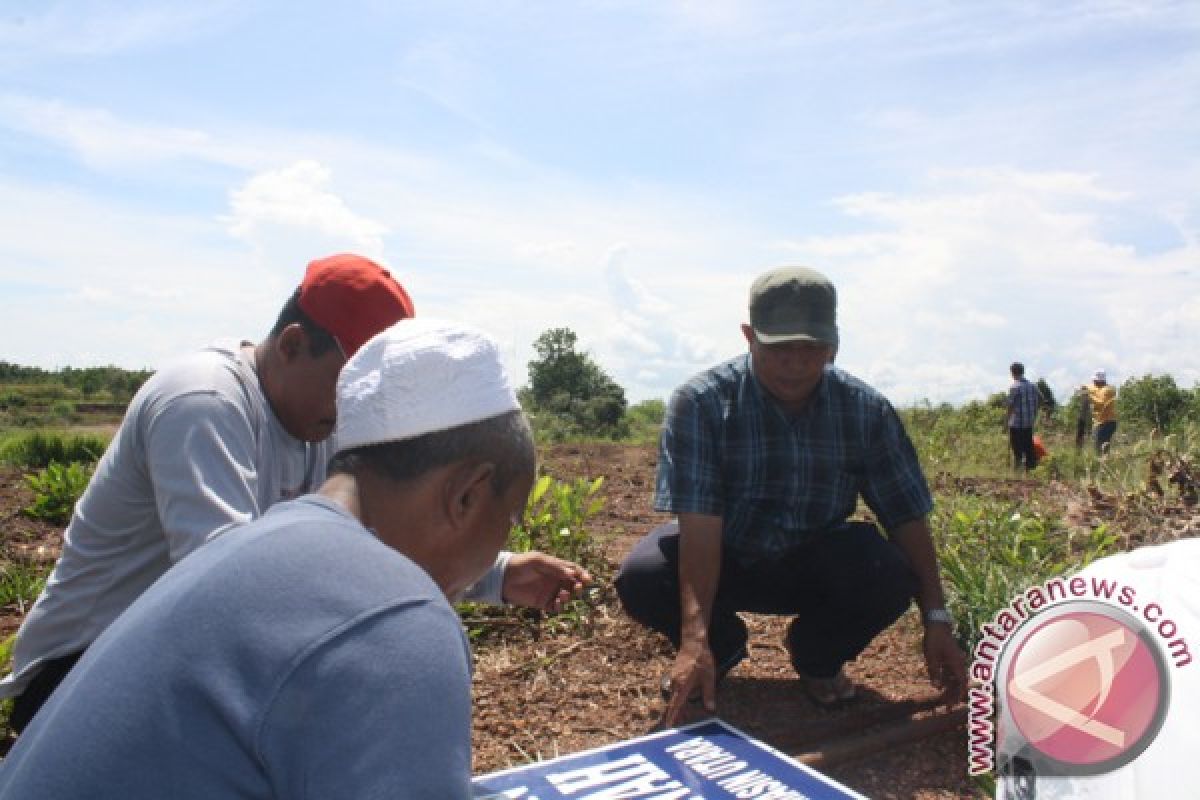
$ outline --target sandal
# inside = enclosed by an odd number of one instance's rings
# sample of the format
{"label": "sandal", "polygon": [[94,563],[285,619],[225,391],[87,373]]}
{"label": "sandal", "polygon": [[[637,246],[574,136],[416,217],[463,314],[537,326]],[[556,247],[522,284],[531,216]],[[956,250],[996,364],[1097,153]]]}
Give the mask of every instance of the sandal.
{"label": "sandal", "polygon": [[837,674],[828,678],[819,678],[804,675],[800,675],[801,685],[805,693],[812,703],[820,708],[827,709],[835,708],[857,699],[857,689],[845,674],[844,670],[839,670]]}

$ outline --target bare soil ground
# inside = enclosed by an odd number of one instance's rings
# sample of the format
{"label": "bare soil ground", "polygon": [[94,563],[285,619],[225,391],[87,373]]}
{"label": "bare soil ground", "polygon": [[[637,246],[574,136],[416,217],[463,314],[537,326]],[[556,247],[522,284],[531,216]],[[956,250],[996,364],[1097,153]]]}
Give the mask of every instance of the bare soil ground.
{"label": "bare soil ground", "polygon": [[[912,613],[882,635],[846,670],[861,690],[858,701],[832,712],[815,707],[800,691],[782,642],[786,619],[746,614],[751,631],[751,655],[725,681],[718,696],[718,715],[732,725],[793,755],[823,753],[836,758],[821,771],[872,798],[969,798],[981,796],[966,776],[966,738],[961,724],[909,744],[872,740],[907,719],[944,718],[946,711],[912,707],[936,694],[924,676],[919,624]],[[475,690],[476,772],[484,772],[602,745],[648,732],[659,722],[664,705],[657,691],[658,678],[671,663],[672,651],[664,639],[628,621],[609,590],[601,602],[590,637],[568,633],[540,638],[514,636],[477,648]],[[667,517],[652,511],[655,448],[623,445],[561,445],[542,453],[543,469],[560,479],[605,475],[605,507],[593,525],[613,567],[640,536]],[[847,760],[836,759],[860,748]]]}
{"label": "bare soil ground", "polygon": [[[752,632],[751,657],[729,676],[718,697],[718,715],[729,723],[789,753],[827,759],[817,766],[834,778],[872,798],[972,798],[982,796],[966,775],[966,740],[961,718],[922,703],[932,697],[920,654],[920,626],[912,613],[881,635],[847,670],[860,689],[860,700],[832,712],[815,707],[799,690],[782,644],[784,619],[746,615]],[[475,703],[475,772],[482,773],[606,744],[648,732],[658,723],[664,706],[656,690],[659,677],[672,661],[666,641],[627,620],[602,574],[593,621],[588,630],[568,629],[556,632],[512,619],[476,646]],[[603,476],[605,506],[591,528],[603,544],[611,572],[636,539],[665,517],[651,511],[655,449],[626,445],[560,445],[542,453],[543,469],[560,479]],[[60,546],[60,529],[25,518],[18,512],[32,499],[20,473],[0,466],[0,559],[53,561]],[[1027,481],[984,481],[935,476],[935,482],[958,491],[994,494],[1019,499],[1036,494],[1039,502],[1073,516],[1074,525],[1095,525],[1107,506],[1065,486]],[[24,609],[0,608],[0,637],[14,633]],[[912,731],[928,725],[945,729],[916,739]]]}

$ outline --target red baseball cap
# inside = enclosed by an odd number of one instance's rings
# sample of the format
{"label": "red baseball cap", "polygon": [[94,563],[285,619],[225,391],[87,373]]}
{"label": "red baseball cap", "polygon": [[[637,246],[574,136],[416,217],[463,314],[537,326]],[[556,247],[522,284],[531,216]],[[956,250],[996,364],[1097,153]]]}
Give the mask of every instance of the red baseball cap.
{"label": "red baseball cap", "polygon": [[408,293],[382,266],[364,257],[349,253],[335,255],[310,262],[300,288],[299,305],[304,312],[336,339],[348,359],[368,340],[397,321],[414,316],[414,308]]}

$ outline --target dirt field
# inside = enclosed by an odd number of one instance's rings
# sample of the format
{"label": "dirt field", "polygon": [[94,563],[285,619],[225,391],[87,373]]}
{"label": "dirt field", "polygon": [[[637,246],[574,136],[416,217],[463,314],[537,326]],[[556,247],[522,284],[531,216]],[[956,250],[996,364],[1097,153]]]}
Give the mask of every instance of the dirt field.
{"label": "dirt field", "polygon": [[[921,628],[913,612],[875,641],[847,671],[860,689],[859,701],[833,712],[814,707],[799,690],[782,641],[786,619],[745,615],[751,629],[751,656],[727,678],[718,697],[718,716],[735,726],[793,755],[821,753],[832,760],[821,771],[872,798],[979,798],[965,771],[966,731],[958,724],[931,736],[905,743],[887,740],[907,720],[934,719],[935,728],[948,716],[945,709],[912,708],[935,695],[925,676],[920,650]],[[609,591],[591,637],[568,636],[487,645],[478,649],[475,688],[476,772],[483,772],[588,748],[647,732],[658,723],[664,705],[656,690],[658,678],[672,661],[666,641],[628,621]],[[616,445],[559,446],[543,454],[543,468],[560,479],[605,475],[605,507],[594,525],[614,566],[637,538],[666,517],[651,511],[655,449]]]}
{"label": "dirt field", "polygon": [[[729,676],[718,698],[718,714],[731,724],[790,753],[828,757],[821,770],[872,798],[977,798],[965,772],[965,734],[961,723],[919,740],[885,738],[907,719],[945,719],[945,710],[913,707],[934,694],[923,676],[919,625],[912,614],[881,636],[847,671],[860,688],[860,700],[833,713],[814,707],[799,691],[782,644],[783,620],[750,616],[751,656]],[[605,744],[647,732],[658,723],[663,706],[655,685],[672,658],[664,641],[626,620],[605,581],[601,581],[596,619],[589,636],[571,632],[536,637],[533,626],[512,625],[476,647],[475,706],[475,770],[479,773]],[[558,479],[605,475],[605,507],[593,525],[613,567],[638,537],[664,517],[651,511],[654,449],[619,445],[558,446],[543,454],[543,467]],[[29,493],[18,473],[0,468],[0,533],[5,551],[53,561],[59,545],[60,530],[21,517],[18,510],[29,502]],[[0,632],[7,636],[19,625],[20,608],[0,610]]]}

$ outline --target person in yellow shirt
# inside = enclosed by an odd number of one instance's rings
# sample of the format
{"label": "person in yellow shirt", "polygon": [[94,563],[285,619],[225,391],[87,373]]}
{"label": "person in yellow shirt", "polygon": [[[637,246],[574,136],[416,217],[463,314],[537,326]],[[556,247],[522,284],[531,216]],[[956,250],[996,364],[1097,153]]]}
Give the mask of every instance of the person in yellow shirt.
{"label": "person in yellow shirt", "polygon": [[1116,400],[1116,389],[1107,384],[1105,370],[1097,370],[1094,375],[1092,384],[1083,386],[1091,406],[1094,432],[1095,449],[1098,454],[1106,453],[1117,427]]}

